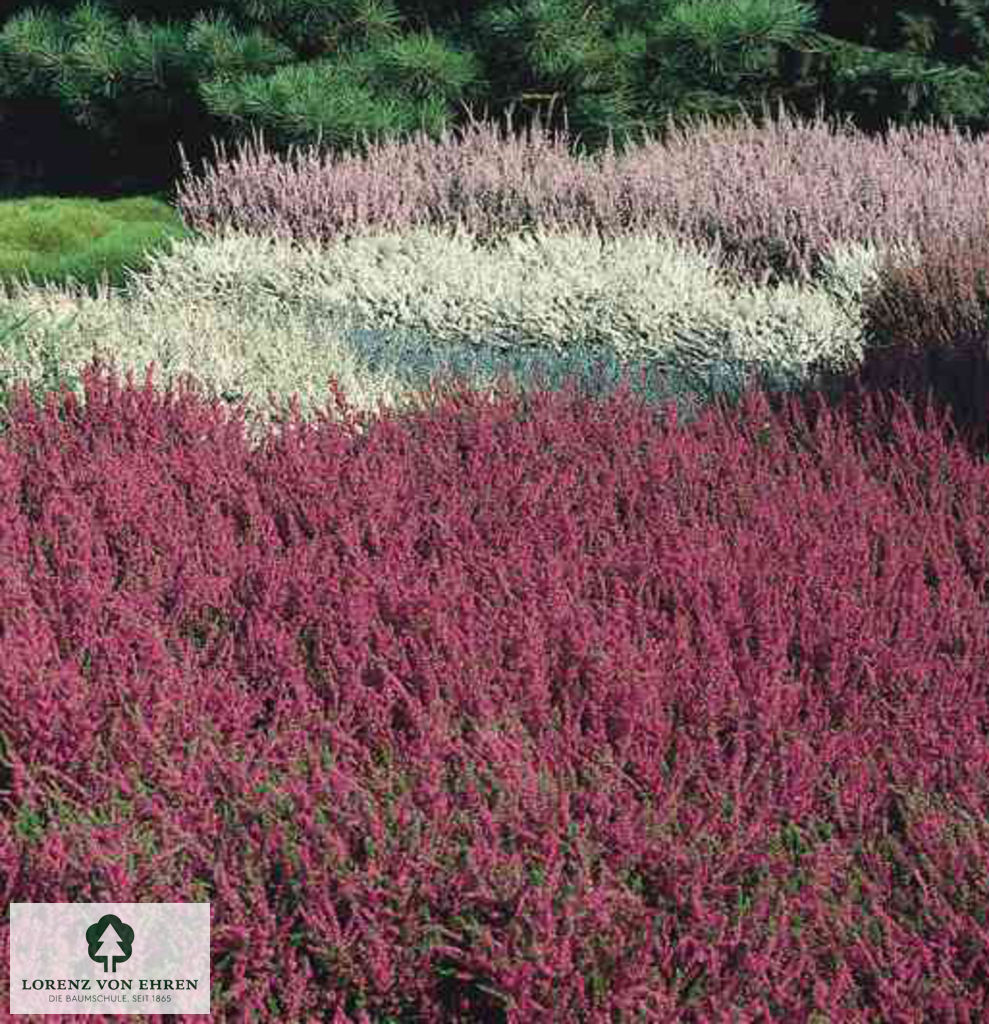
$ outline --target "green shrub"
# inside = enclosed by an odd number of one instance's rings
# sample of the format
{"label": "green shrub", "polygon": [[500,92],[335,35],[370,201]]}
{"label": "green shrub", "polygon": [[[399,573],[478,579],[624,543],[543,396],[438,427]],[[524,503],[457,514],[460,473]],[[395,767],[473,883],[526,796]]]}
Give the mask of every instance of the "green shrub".
{"label": "green shrub", "polygon": [[105,288],[124,288],[128,270],[139,271],[147,269],[149,252],[164,245],[168,238],[191,238],[195,234],[184,226],[178,214],[163,201],[141,197],[110,201],[34,197],[0,202],[0,284],[16,280],[37,284],[78,282],[96,295],[100,283]]}

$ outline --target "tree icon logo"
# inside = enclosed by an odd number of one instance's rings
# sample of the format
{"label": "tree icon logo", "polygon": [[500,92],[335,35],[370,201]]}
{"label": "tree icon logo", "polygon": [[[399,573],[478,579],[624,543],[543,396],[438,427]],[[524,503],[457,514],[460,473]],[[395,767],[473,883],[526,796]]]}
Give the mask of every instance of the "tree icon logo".
{"label": "tree icon logo", "polygon": [[90,959],[96,962],[102,962],[104,966],[104,973],[111,971],[116,972],[116,963],[125,961],[131,957],[134,933],[133,929],[113,914],[107,914],[85,931]]}

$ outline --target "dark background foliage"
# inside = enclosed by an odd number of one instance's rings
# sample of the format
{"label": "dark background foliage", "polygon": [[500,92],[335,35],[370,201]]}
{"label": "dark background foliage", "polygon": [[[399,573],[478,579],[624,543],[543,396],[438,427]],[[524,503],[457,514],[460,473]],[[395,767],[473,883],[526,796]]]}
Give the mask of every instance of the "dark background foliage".
{"label": "dark background foliage", "polygon": [[276,152],[317,143],[334,152],[359,149],[363,139],[457,128],[473,117],[499,120],[507,110],[518,132],[537,114],[553,131],[566,128],[584,153],[596,152],[612,138],[617,149],[697,117],[732,119],[744,112],[759,120],[765,100],[810,117],[819,106],[867,133],[882,132],[889,123],[949,122],[981,134],[989,122],[989,0],[933,0],[904,4],[782,0],[512,0],[463,5],[431,0],[51,0],[39,4],[12,0],[0,28],[0,195],[39,193],[109,197],[168,190],[181,175],[178,141],[196,170],[215,155],[213,139],[230,144],[263,127],[266,147]]}

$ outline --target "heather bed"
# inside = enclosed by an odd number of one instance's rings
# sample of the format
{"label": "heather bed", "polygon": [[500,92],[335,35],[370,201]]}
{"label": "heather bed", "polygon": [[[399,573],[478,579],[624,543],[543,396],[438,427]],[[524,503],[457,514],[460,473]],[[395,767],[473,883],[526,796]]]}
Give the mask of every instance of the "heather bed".
{"label": "heather bed", "polygon": [[663,437],[647,410],[531,398],[529,412],[468,401],[415,423],[377,423],[359,443],[337,424],[291,433],[258,451],[196,404],[164,409],[152,390],[130,400],[92,388],[85,416],[15,424],[2,458],[4,541],[5,742],[17,799],[0,818],[0,857],[8,900],[207,899],[214,903],[214,1011],[253,1008],[262,1019],[299,1019],[367,1006],[375,1019],[478,1019],[516,1003],[506,1019],[687,1019],[721,1019],[730,1007],[798,1018],[815,1006],[831,1019],[866,1020],[880,1008],[902,1020],[984,1011],[986,700],[985,567],[986,466],[901,417],[902,453],[852,447],[846,426],[822,424],[793,447],[767,432],[764,398],[727,427],[711,412]]}
{"label": "heather bed", "polygon": [[[162,236],[153,253],[134,257],[141,274],[111,267],[116,290],[83,295],[53,285],[25,289],[18,275],[12,279],[7,319],[32,317],[13,343],[0,346],[0,377],[36,382],[62,378],[80,395],[79,372],[96,354],[142,376],[152,360],[159,380],[173,382],[190,372],[212,398],[245,401],[253,415],[278,422],[266,403],[269,388],[281,406],[298,394],[305,415],[324,405],[326,376],[335,375],[351,400],[368,410],[399,405],[450,369],[486,390],[500,371],[525,387],[540,368],[556,383],[573,374],[587,381],[599,367],[613,383],[622,368],[647,369],[646,393],[654,402],[713,398],[735,396],[754,373],[769,386],[791,388],[813,380],[822,363],[849,366],[861,352],[857,306],[880,252],[909,251],[922,229],[953,233],[979,214],[986,193],[986,147],[947,132],[898,131],[884,144],[783,118],[765,128],[705,128],[595,160],[572,158],[561,141],[535,129],[525,138],[501,138],[490,125],[474,126],[459,139],[385,144],[362,156],[277,162],[258,145],[181,182],[172,201],[181,221],[155,227]],[[68,266],[84,269],[79,258],[51,264],[52,277]],[[943,185],[934,196],[922,196],[933,175]],[[495,302],[485,286],[497,279]]]}
{"label": "heather bed", "polygon": [[[213,902],[214,1012],[291,1020],[367,1010],[369,1020],[568,1020],[875,1019],[977,1019],[987,1011],[985,503],[987,465],[935,424],[918,427],[908,410],[853,432],[842,415],[774,411],[755,390],[733,411],[707,406],[689,423],[658,419],[626,391],[593,403],[573,392],[460,396],[427,411],[353,421],[344,401],[317,423],[289,422],[251,448],[243,410],[209,409],[187,394],[170,403],[148,385],[125,398],[87,373],[84,406],[70,398],[64,417],[19,406],[0,447],[3,734],[13,791],[0,816],[0,867],[7,899],[208,899]],[[301,305],[293,263],[271,275],[246,240],[182,250],[217,307],[267,280],[274,324]],[[714,318],[706,337],[750,367],[764,356]],[[158,279],[162,323],[182,269],[174,263]],[[736,285],[761,273],[751,247],[732,268]],[[794,304],[835,292],[804,278]],[[854,347],[852,311],[829,340]],[[798,376],[814,367],[800,360],[776,368]],[[308,305],[327,320],[318,291]],[[518,309],[538,309],[536,289]]]}
{"label": "heather bed", "polygon": [[[820,365],[847,366],[861,356],[863,332],[856,301],[873,274],[878,252],[868,245],[835,246],[825,283],[762,286],[740,282],[712,263],[710,256],[680,240],[658,237],[626,238],[610,243],[576,234],[537,233],[487,252],[473,237],[422,228],[304,247],[232,231],[209,241],[184,241],[150,258],[150,268],[134,279],[125,298],[44,289],[20,292],[9,312],[34,318],[5,358],[10,379],[39,383],[52,360],[77,377],[94,355],[141,377],[153,361],[156,379],[173,383],[188,373],[205,383],[206,395],[243,397],[258,428],[283,419],[288,398],[298,395],[307,416],[325,403],[325,382],[332,374],[363,409],[395,408],[449,373],[463,374],[472,386],[489,392],[501,372],[528,389],[542,372],[555,386],[571,375],[592,391],[629,369],[652,403],[690,397],[737,396],[745,379],[757,373],[779,388],[806,381]],[[270,390],[277,399],[274,409],[264,408]],[[56,346],[50,332],[61,328]]]}

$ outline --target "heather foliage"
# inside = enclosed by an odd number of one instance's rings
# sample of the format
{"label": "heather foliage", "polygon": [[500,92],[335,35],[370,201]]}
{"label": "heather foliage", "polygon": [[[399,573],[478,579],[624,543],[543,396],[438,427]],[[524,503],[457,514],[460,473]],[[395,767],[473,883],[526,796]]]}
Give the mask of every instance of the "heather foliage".
{"label": "heather foliage", "polygon": [[0,813],[0,879],[4,900],[211,900],[216,1013],[273,1019],[582,1021],[776,1019],[977,1019],[989,1012],[985,917],[989,748],[985,618],[987,473],[939,423],[922,430],[899,399],[890,443],[858,438],[823,404],[813,425],[792,402],[777,417],[754,388],[734,411],[712,406],[693,423],[661,422],[625,387],[605,401],[561,393],[435,391],[417,412],[359,418],[336,387],[337,417],[293,422],[254,451],[247,447],[242,413],[209,408],[186,389],[160,393],[87,370],[84,404],[67,391],[40,411],[19,388],[0,458],[0,734],[10,770]]}
{"label": "heather foliage", "polygon": [[[334,244],[291,248],[243,234],[230,234],[215,243],[179,243],[171,252],[154,255],[149,273],[134,278],[133,298],[170,291],[178,298],[236,291],[253,297],[262,291],[310,308],[327,318],[349,318],[370,329],[409,329],[441,341],[564,349],[583,343],[607,347],[625,359],[656,355],[666,349],[706,346],[721,359],[730,360],[736,352],[798,366],[818,360],[860,357],[856,317],[825,288],[788,285],[761,288],[736,280],[694,244],[651,236],[627,237],[609,242],[571,232],[562,235],[542,232],[510,238],[492,252],[460,232],[449,238],[422,228],[396,233],[364,235]],[[858,255],[841,250],[828,256],[839,280],[848,281]]]}
{"label": "heather foliage", "polygon": [[[348,394],[361,374],[367,381],[383,376],[382,389],[419,390],[447,371],[461,373],[482,389],[504,371],[521,384],[535,379],[536,367],[558,381],[565,372],[592,388],[602,375],[623,367],[647,370],[647,391],[655,400],[669,395],[738,393],[746,376],[759,373],[779,386],[805,381],[823,366],[852,367],[862,357],[856,299],[878,255],[866,247],[837,247],[831,258],[832,278],[813,286],[760,287],[736,281],[695,247],[658,238],[601,239],[541,234],[509,240],[492,252],[465,235],[442,239],[433,228],[405,233],[360,237],[326,246],[296,247],[235,232],[209,242],[179,242],[170,252],[153,254],[147,272],[132,277],[127,300],[66,295],[79,320],[59,344],[64,364],[77,372],[95,352],[141,374],[152,359],[173,375],[190,371],[211,381],[214,393],[235,391],[261,397],[273,386],[283,399],[302,389],[310,406],[330,373],[347,379]],[[60,295],[21,292],[16,304],[42,314],[25,336],[29,354],[17,369],[31,380],[38,370],[38,335],[60,311]]]}
{"label": "heather foliage", "polygon": [[706,121],[617,155],[611,150],[587,157],[572,157],[558,134],[547,138],[538,123],[523,136],[502,136],[496,125],[474,124],[452,137],[373,145],[366,155],[321,157],[315,149],[301,159],[284,161],[264,152],[262,135],[229,160],[221,144],[217,161],[200,180],[190,176],[178,189],[176,204],[185,224],[207,235],[222,226],[244,228],[255,235],[324,240],[373,228],[400,230],[423,223],[448,228],[460,223],[470,235],[489,243],[537,227],[614,236],[670,233],[708,247],[714,256],[761,282],[812,280],[835,242],[906,243],[926,228],[954,236],[983,221],[989,176],[989,137],[972,141],[962,133],[932,128],[892,128],[885,139],[870,139],[824,121],[798,122],[781,110],[779,118],[757,127],[750,120],[724,127]]}
{"label": "heather foliage", "polygon": [[[66,372],[77,376],[94,355],[142,375],[152,361],[174,382],[192,372],[218,400],[249,399],[253,415],[266,416],[265,398],[272,389],[282,405],[297,393],[307,410],[323,404],[325,378],[334,374],[361,407],[395,406],[449,370],[485,391],[502,371],[522,385],[544,371],[553,385],[571,375],[587,382],[645,368],[645,391],[653,401],[676,397],[685,413],[693,399],[735,394],[753,377],[772,390],[793,388],[853,370],[863,355],[860,290],[873,274],[877,252],[915,261],[917,236],[961,237],[980,221],[985,185],[985,145],[955,133],[893,129],[887,140],[871,140],[783,118],[764,127],[706,128],[622,155],[582,161],[535,128],[523,139],[499,139],[496,128],[476,127],[461,139],[388,145],[370,155],[290,167],[259,151],[177,189],[176,213],[186,238],[144,255],[139,275],[120,267],[129,301],[21,291],[9,304],[43,313],[32,325],[76,302],[80,320],[58,349]],[[36,380],[48,354],[31,335],[24,359],[2,354],[4,375]]]}
{"label": "heather foliage", "polygon": [[[801,128],[790,134],[706,135],[622,168],[623,193],[572,162],[559,164],[555,198],[525,148],[420,151],[422,174],[394,150],[380,169],[358,164],[322,192],[274,165],[226,169],[185,195],[200,237],[171,242],[119,291],[77,295],[16,287],[0,308],[5,384],[18,377],[0,450],[0,892],[5,900],[211,900],[213,1010],[222,1020],[451,1021],[978,1020],[989,1014],[986,637],[987,446],[948,411],[884,392],[873,375],[886,345],[978,348],[983,335],[978,272],[985,267],[973,199],[982,147],[942,135],[868,148]],[[614,394],[528,386],[537,363],[558,372],[605,354],[623,379]],[[690,421],[643,386],[651,370],[683,370],[708,403]],[[32,399],[65,370],[82,371],[80,396],[69,383],[40,409]],[[752,378],[797,380],[797,394],[763,392]],[[949,198],[908,192],[937,173]],[[253,421],[265,391],[280,431]],[[438,354],[423,383],[410,371],[431,345]],[[804,386],[819,368],[834,397]]]}

